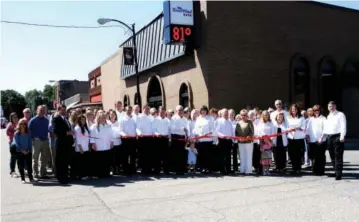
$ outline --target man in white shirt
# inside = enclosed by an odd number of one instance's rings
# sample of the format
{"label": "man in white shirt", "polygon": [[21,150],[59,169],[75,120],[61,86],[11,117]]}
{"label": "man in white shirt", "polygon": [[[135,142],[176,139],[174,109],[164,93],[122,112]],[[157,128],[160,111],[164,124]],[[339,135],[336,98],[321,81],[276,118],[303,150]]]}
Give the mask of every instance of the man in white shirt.
{"label": "man in white shirt", "polygon": [[119,121],[124,117],[125,113],[123,110],[123,106],[121,101],[117,101],[115,105],[116,114],[117,116],[117,120]]}
{"label": "man in white shirt", "polygon": [[136,130],[138,138],[139,145],[138,150],[139,148],[139,161],[141,169],[141,173],[146,175],[151,173],[151,161],[153,154],[152,150],[154,146],[153,141],[154,141],[153,137],[151,137],[153,134],[152,122],[153,120],[151,115],[150,114],[150,107],[147,103],[143,108],[143,113],[137,118],[136,125]]}
{"label": "man in white shirt", "polygon": [[140,109],[139,105],[134,105],[133,108],[132,116],[135,121],[137,121],[137,119],[140,114]]}
{"label": "man in white shirt", "polygon": [[228,118],[229,114],[227,109],[223,109],[222,111],[221,109],[222,118],[218,119],[217,125],[215,129],[215,131],[218,137],[218,145],[220,153],[220,165],[221,173],[224,174],[229,174],[227,173],[231,171],[231,158],[232,138],[229,138],[233,136],[234,136],[233,127],[231,122]]}
{"label": "man in white shirt", "polygon": [[152,118],[152,121],[154,119],[158,116],[157,109],[153,107],[153,108],[150,109],[150,114]]}
{"label": "man in white shirt", "polygon": [[[328,114],[327,119],[324,124],[324,134],[326,138],[327,144],[327,148],[329,152],[335,173],[336,180],[341,180],[342,176],[343,165],[343,161],[344,145],[347,128],[346,118],[343,112],[337,111],[335,102],[331,100],[328,104],[329,116]],[[319,140],[320,144],[324,139],[323,135]]]}
{"label": "man in white shirt", "polygon": [[120,154],[121,163],[122,167],[127,175],[132,175],[130,174],[136,173],[136,150],[137,146],[136,129],[136,124],[134,119],[132,116],[132,108],[133,107],[129,106],[125,108],[125,114],[121,121],[119,122],[120,128],[120,132],[122,143],[121,156]]}
{"label": "man in white shirt", "polygon": [[270,113],[270,118],[272,122],[275,122],[275,119],[279,112],[280,114],[280,112],[284,113],[285,120],[285,122],[288,116],[288,112],[283,109],[283,104],[281,100],[276,100],[275,103],[276,110]]}
{"label": "man in white shirt", "polygon": [[153,131],[155,136],[153,150],[153,160],[152,165],[154,168],[154,172],[155,174],[159,174],[161,170],[161,165],[162,163],[163,167],[165,173],[169,173],[168,164],[169,142],[170,126],[170,122],[166,117],[166,110],[161,107],[159,107],[158,112],[159,112],[159,116],[153,120],[152,127],[153,127]]}
{"label": "man in white shirt", "polygon": [[186,141],[185,140],[188,134],[187,133],[189,132],[187,127],[188,125],[186,120],[183,116],[184,113],[183,108],[180,104],[176,108],[176,113],[172,118],[170,123],[171,139],[171,148],[170,154],[171,158],[171,165],[173,166],[169,167],[177,174],[184,174],[187,168],[186,166],[187,164],[187,151],[185,148]]}

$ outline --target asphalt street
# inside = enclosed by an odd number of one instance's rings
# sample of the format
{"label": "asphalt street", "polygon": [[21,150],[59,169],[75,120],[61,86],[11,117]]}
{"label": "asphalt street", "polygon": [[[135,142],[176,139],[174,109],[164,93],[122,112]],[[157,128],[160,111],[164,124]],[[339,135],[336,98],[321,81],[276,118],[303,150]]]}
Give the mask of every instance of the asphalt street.
{"label": "asphalt street", "polygon": [[352,222],[359,221],[359,150],[352,146],[350,150],[345,151],[345,167],[343,180],[337,181],[330,177],[305,175],[301,177],[257,176],[223,176],[218,175],[204,176],[200,175],[177,177],[145,177],[137,176],[129,178],[118,176],[108,179],[80,181],[66,186],[59,186],[55,180],[41,181],[36,184],[21,184],[20,178],[10,178],[9,173],[9,155],[7,141],[4,130],[1,130],[1,221],[37,221],[72,221],[77,222],[118,221],[123,222],[146,221],[193,221],[197,222],[226,221],[273,221],[277,222],[304,221],[348,221]]}

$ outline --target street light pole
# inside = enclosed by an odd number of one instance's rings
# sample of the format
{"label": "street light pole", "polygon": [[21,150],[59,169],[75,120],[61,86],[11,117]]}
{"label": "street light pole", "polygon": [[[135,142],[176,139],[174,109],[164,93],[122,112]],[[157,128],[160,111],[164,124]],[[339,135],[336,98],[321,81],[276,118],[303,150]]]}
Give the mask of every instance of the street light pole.
{"label": "street light pole", "polygon": [[100,18],[96,21],[101,25],[103,25],[111,21],[116,22],[121,24],[127,28],[132,32],[132,40],[134,51],[134,62],[136,78],[136,82],[137,100],[138,104],[140,108],[140,111],[142,108],[142,104],[140,92],[140,87],[139,78],[138,65],[137,50],[136,35],[135,28],[135,24],[131,24],[133,25],[131,27],[125,23],[121,21],[114,19],[104,18]]}

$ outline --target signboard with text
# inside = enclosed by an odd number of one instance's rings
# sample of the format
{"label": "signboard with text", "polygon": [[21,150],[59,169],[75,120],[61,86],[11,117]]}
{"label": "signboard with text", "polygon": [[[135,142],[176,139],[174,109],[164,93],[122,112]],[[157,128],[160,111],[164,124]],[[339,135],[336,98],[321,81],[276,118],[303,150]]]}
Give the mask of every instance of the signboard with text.
{"label": "signboard with text", "polygon": [[165,1],[164,4],[164,44],[168,44],[185,43],[191,41],[193,38],[194,17],[193,2],[191,1]]}

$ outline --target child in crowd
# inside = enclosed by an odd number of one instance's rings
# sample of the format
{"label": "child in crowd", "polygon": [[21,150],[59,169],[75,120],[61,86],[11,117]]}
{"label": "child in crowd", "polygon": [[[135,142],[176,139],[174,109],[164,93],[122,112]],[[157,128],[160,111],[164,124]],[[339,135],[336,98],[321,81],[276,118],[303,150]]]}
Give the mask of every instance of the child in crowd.
{"label": "child in crowd", "polygon": [[270,140],[268,139],[264,139],[266,140],[261,141],[261,150],[262,154],[261,159],[261,163],[263,167],[263,175],[270,175],[269,171],[271,163],[272,163],[272,144]]}
{"label": "child in crowd", "polygon": [[198,153],[197,149],[195,147],[195,141],[191,140],[189,143],[189,147],[185,148],[188,150],[188,162],[189,172],[195,172],[196,167],[194,166],[196,166],[196,162]]}

